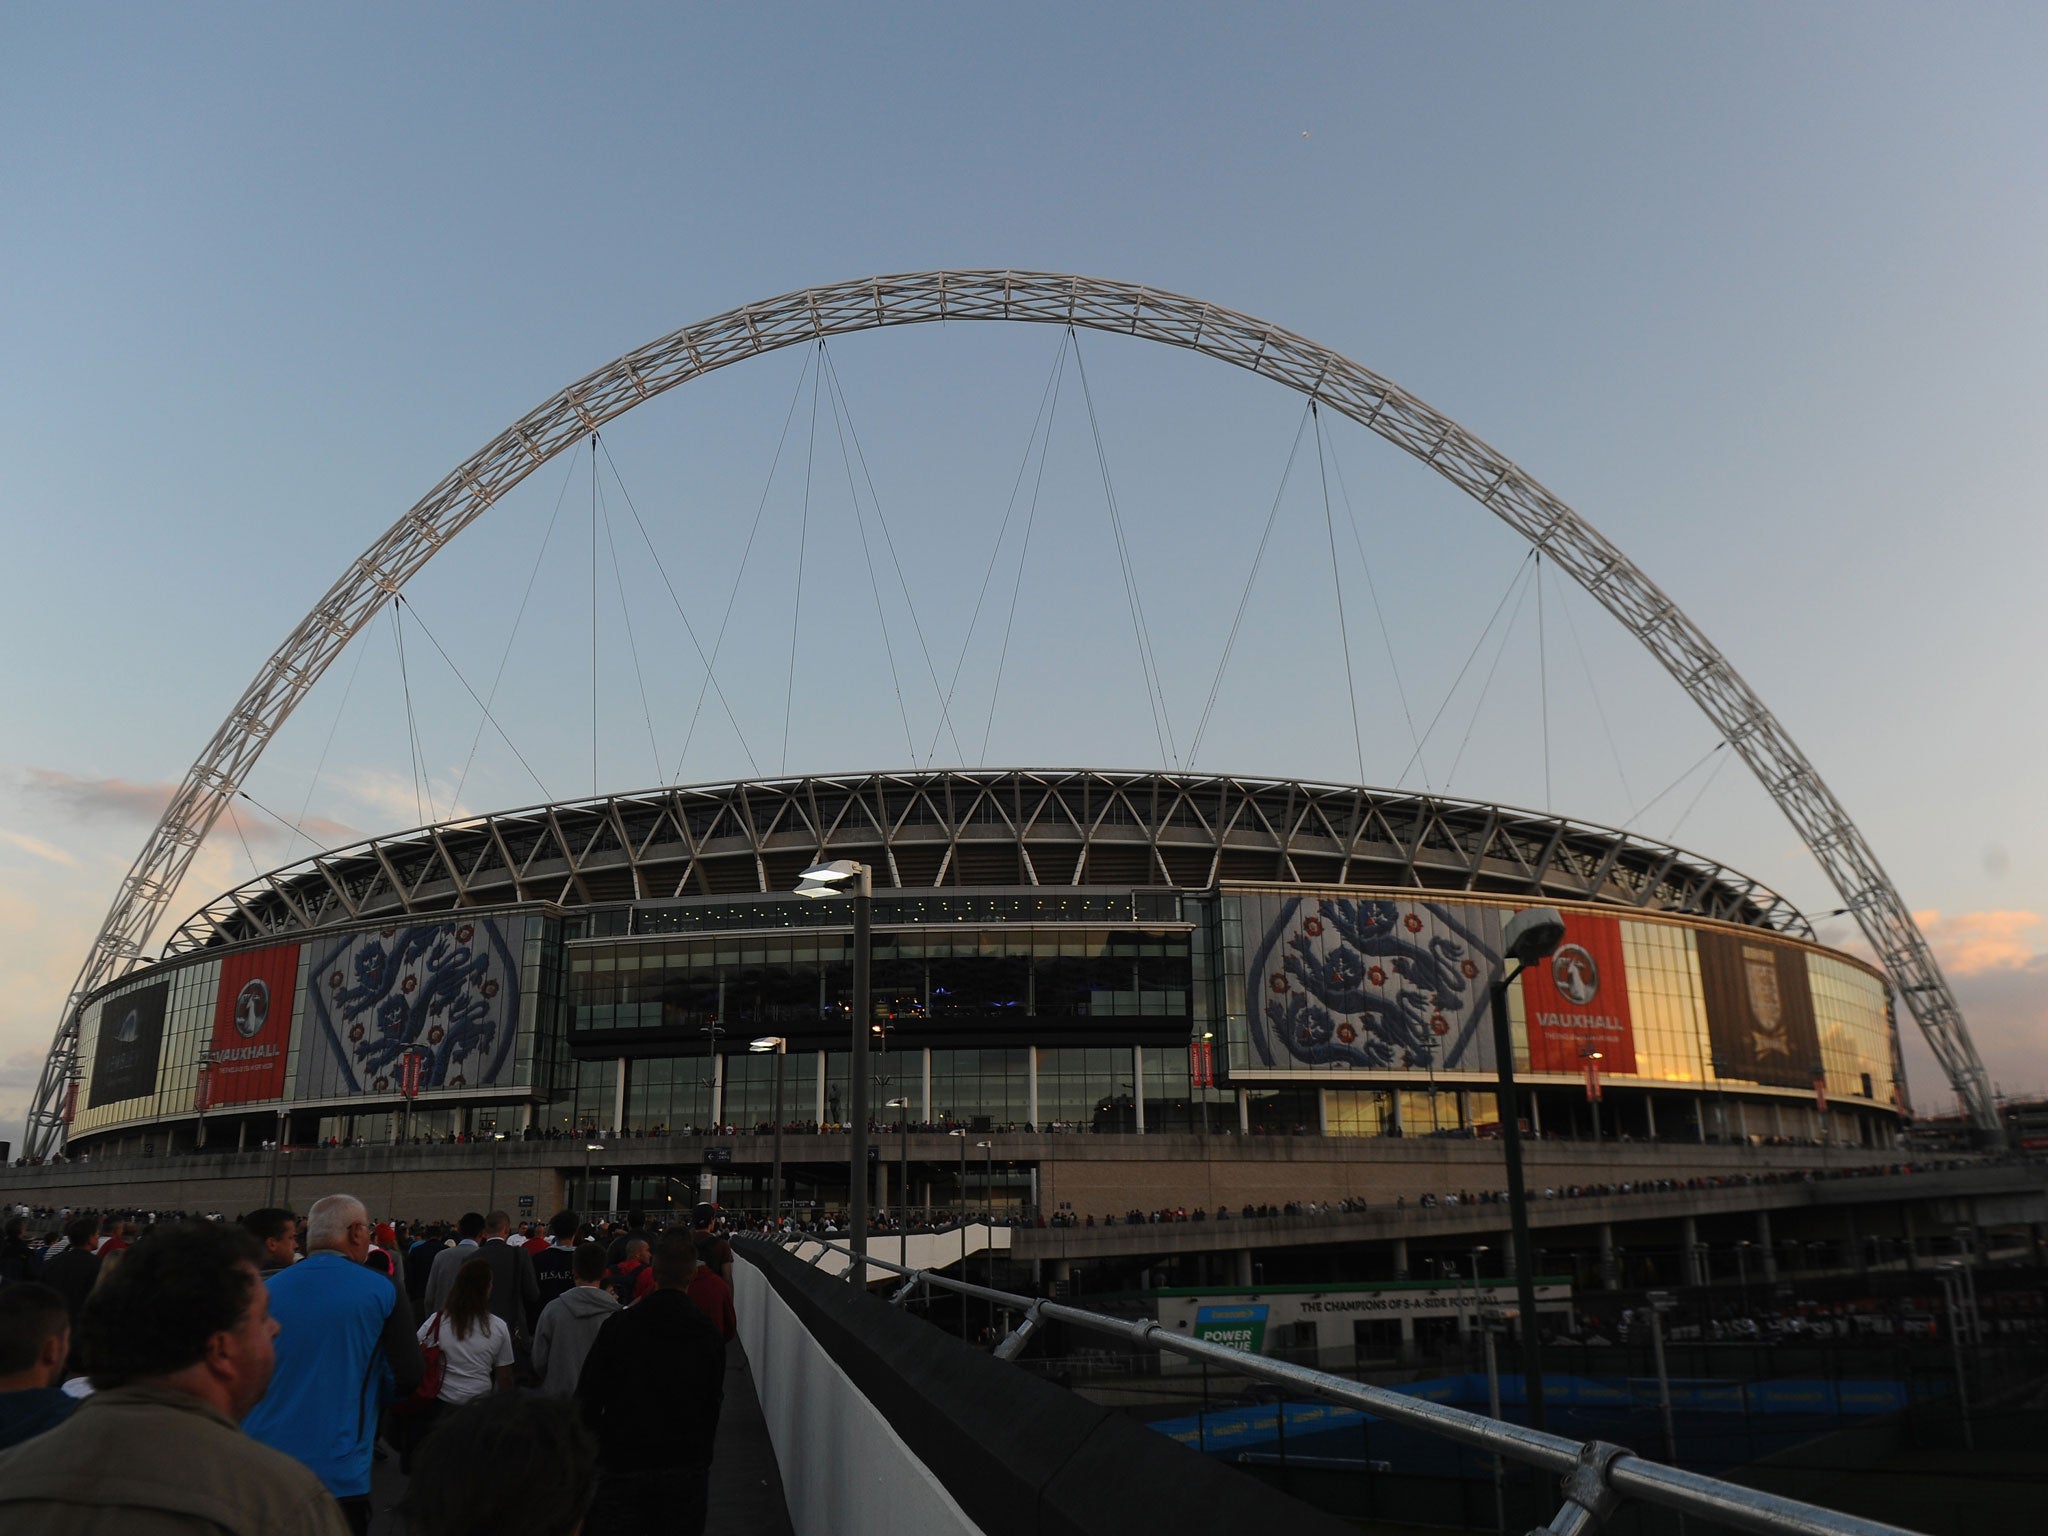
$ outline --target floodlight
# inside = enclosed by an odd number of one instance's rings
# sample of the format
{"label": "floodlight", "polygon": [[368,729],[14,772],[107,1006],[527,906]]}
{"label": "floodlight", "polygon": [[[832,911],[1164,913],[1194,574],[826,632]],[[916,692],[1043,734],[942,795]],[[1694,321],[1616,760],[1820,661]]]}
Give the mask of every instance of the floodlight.
{"label": "floodlight", "polygon": [[1564,940],[1566,930],[1563,918],[1555,908],[1539,907],[1520,910],[1508,921],[1504,936],[1504,948],[1510,957],[1524,966],[1537,964],[1554,953]]}
{"label": "floodlight", "polygon": [[751,1053],[781,1052],[786,1049],[787,1041],[785,1037],[773,1036],[765,1036],[751,1040],[748,1048]]}

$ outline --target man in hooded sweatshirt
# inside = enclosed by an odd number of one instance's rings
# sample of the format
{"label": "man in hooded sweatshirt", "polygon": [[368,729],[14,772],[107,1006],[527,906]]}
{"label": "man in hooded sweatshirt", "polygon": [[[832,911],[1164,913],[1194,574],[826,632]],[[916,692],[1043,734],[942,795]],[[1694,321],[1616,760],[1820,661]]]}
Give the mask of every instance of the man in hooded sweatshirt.
{"label": "man in hooded sweatshirt", "polygon": [[541,1377],[541,1390],[547,1394],[573,1394],[585,1360],[604,1321],[621,1310],[621,1303],[603,1283],[607,1272],[605,1249],[599,1243],[587,1242],[575,1248],[572,1260],[573,1287],[546,1304],[541,1312],[532,1343],[532,1367]]}

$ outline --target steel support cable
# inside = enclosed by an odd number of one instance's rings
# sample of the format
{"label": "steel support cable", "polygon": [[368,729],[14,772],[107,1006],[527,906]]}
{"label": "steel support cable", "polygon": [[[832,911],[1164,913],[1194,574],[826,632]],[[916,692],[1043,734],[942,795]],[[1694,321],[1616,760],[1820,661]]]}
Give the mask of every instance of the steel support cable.
{"label": "steel support cable", "polygon": [[[990,701],[977,765],[985,766],[1003,679],[1034,528],[1056,414],[1060,383],[1063,379],[1066,352],[1063,345],[1058,367],[1052,380],[1050,403],[1045,412],[1045,434],[1039,445],[1038,470],[1033,483],[1033,492],[1020,543],[1017,569],[991,687]],[[1030,459],[1027,444],[1026,465]],[[996,553],[1000,550],[1000,535]]]}
{"label": "steel support cable", "polygon": [[1245,618],[1256,579],[1259,573],[1314,405],[1313,398],[1304,405],[1283,471],[1248,572],[1225,644],[1190,746],[1187,767],[1194,767],[1207,726],[1219,697],[1225,673]]}
{"label": "steel support cable", "polygon": [[813,374],[813,387],[795,585],[792,606],[792,620],[780,764],[778,772],[787,773],[787,756],[791,725],[802,604],[803,584],[812,480],[815,456],[815,431],[817,423],[819,389],[823,374],[822,356],[824,344],[822,338],[818,343],[820,362]]}
{"label": "steel support cable", "polygon": [[1137,573],[1122,522],[1077,333],[1073,340],[1073,352],[1087,410],[1095,452],[1133,624],[1155,732],[1164,763],[1170,767],[1179,767],[1163,686],[1142,606]]}
{"label": "steel support cable", "polygon": [[1315,421],[1318,464],[1330,561],[1340,634],[1356,758],[1358,782],[1363,784],[1366,779],[1362,746],[1362,736],[1352,659],[1348,639],[1348,629],[1334,529],[1334,514],[1329,492],[1328,475],[1319,413],[1312,398],[1311,413]]}
{"label": "steel support cable", "polygon": [[631,619],[629,602],[608,508],[601,505],[604,537],[614,570],[615,584],[621,607],[621,617],[628,641],[629,652],[654,762],[655,782],[659,784],[663,771],[663,760],[658,745],[640,659],[637,648],[637,639]]}
{"label": "steel support cable", "polygon": [[[488,722],[546,798],[553,799],[553,794],[520,752],[504,728],[476,693],[452,658],[418,613],[416,606],[400,593],[393,608],[402,607],[428,639],[463,689],[478,706]],[[451,802],[451,815],[455,808]]]}
{"label": "steel support cable", "polygon": [[1717,742],[1678,775],[1662,790],[1648,801],[1617,830],[1626,832],[1655,806],[1715,755],[1728,747],[1729,742],[1722,740]]}
{"label": "steel support cable", "polygon": [[1389,665],[1415,752],[1415,760],[1421,766],[1426,790],[1433,782],[1421,753],[1422,741],[1416,730],[1413,714],[1398,663],[1383,605],[1378,597],[1371,559],[1366,555],[1356,513],[1350,497],[1335,439],[1329,443],[1330,464],[1335,473],[1340,497],[1346,505],[1347,517],[1363,570]]}
{"label": "steel support cable", "polygon": [[[1003,517],[1000,523],[953,670],[945,691],[942,709],[942,720],[950,717],[951,707],[995,569],[1033,451],[1037,444],[1040,425],[1045,421],[1049,401],[1056,399],[1058,381],[1063,374],[1069,333],[1062,330],[1053,367],[1042,390],[1039,404]],[[928,764],[935,758],[939,732],[935,732],[926,756]],[[965,766],[965,751],[959,747],[956,736],[961,765]],[[983,754],[987,751],[985,731]]]}
{"label": "steel support cable", "polygon": [[403,637],[402,605],[394,601],[391,609],[397,654],[401,675],[404,710],[408,733],[409,757],[413,774],[417,815],[420,825],[430,824],[422,802],[422,783],[424,768],[409,681]]}
{"label": "steel support cable", "polygon": [[[883,540],[904,597],[906,608],[940,707],[940,729],[953,736],[956,755],[963,750],[946,709],[946,701],[939,687],[935,663],[918,614],[916,604],[881,504],[836,366],[828,348],[821,347],[830,380],[830,387],[845,417],[846,431],[851,440]],[[915,766],[915,750],[912,742],[912,761]]]}
{"label": "steel support cable", "polygon": [[1539,548],[1535,563],[1536,619],[1538,635],[1539,707],[1544,778],[1544,810],[1551,811],[1554,805],[1551,765],[1550,721],[1548,698],[1547,636],[1546,632],[1542,556]]}
{"label": "steel support cable", "polygon": [[[707,659],[701,644],[641,516],[607,445],[599,443],[600,449],[646,547],[657,573],[661,578],[701,664],[705,666],[706,680],[700,687],[698,705],[700,709],[706,689],[715,691],[750,766],[758,772],[752,753],[722,687],[717,684],[713,672],[717,650]],[[660,761],[656,764],[658,780],[664,775]],[[689,743],[687,738],[682,752],[687,753]],[[693,711],[692,722],[693,729],[696,717]],[[750,530],[749,547],[753,537]],[[734,594],[738,591],[736,578]],[[681,765],[679,757],[678,776]],[[730,602],[727,613],[730,617]]]}
{"label": "steel support cable", "polygon": [[599,625],[598,602],[599,569],[598,550],[598,449],[599,433],[591,433],[590,608],[591,644],[590,648],[591,670],[590,706],[591,710],[591,758],[592,774],[591,795],[596,796],[602,791],[599,765]]}
{"label": "steel support cable", "polygon": [[[801,354],[803,363],[785,414],[767,476],[751,522],[711,651],[708,659],[642,523],[641,532],[662,575],[706,673],[696,701],[673,778],[680,779],[707,693],[715,687],[715,670],[736,604],[737,596],[761,524],[804,383],[810,372],[813,355],[807,350]],[[733,725],[752,772],[758,776],[759,767],[720,688],[719,699]],[[639,522],[637,510],[628,496],[628,504]]]}
{"label": "steel support cable", "polygon": [[1710,789],[1729,759],[1721,756],[1665,836],[1666,842],[1674,842],[1679,831],[1705,794]]}
{"label": "steel support cable", "polygon": [[1525,568],[1533,557],[1531,550],[1516,565],[1486,624],[1476,638],[1470,651],[1436,711],[1395,783],[1397,789],[1405,781],[1408,771],[1417,765],[1422,751],[1443,718],[1470,668],[1521,582]]}
{"label": "steel support cable", "polygon": [[[356,658],[351,665],[350,672],[315,769],[303,800],[299,818],[301,824],[307,815],[334,741],[368,648],[368,646],[357,647]],[[295,840],[287,843],[284,860],[288,863],[297,846]],[[295,839],[303,835],[298,824],[288,823],[292,828]],[[313,846],[310,837],[307,845]]]}
{"label": "steel support cable", "polygon": [[1952,992],[1906,904],[1861,832],[1786,730],[1708,638],[1621,550],[1519,466],[1427,403],[1341,354],[1253,316],[1153,287],[1055,272],[939,270],[866,277],[788,293],[699,321],[632,350],[543,401],[450,471],[349,564],[264,661],[205,743],[121,881],[66,997],[29,1110],[27,1148],[37,1157],[63,1142],[64,1084],[77,1051],[81,1007],[101,987],[144,962],[157,920],[180,886],[198,844],[283,723],[348,643],[435,554],[540,466],[628,409],[710,372],[787,346],[892,326],[975,320],[1091,329],[1195,351],[1323,400],[1446,478],[1555,560],[1621,622],[1692,698],[1772,796],[1850,908],[1980,1131],[1995,1137],[2002,1127],[1989,1082]]}
{"label": "steel support cable", "polygon": [[[906,749],[913,764],[916,758],[914,733],[911,728],[888,625],[885,605],[873,559],[847,444],[848,423],[844,420],[836,370],[831,367],[828,348],[820,343],[820,373],[829,373],[831,384],[826,393],[833,413],[835,433],[841,453],[858,537],[868,575],[892,686],[906,740]],[[909,599],[908,588],[904,586],[906,605]],[[879,503],[875,512],[880,521]]]}
{"label": "steel support cable", "polygon": [[519,606],[500,656],[491,686],[481,705],[479,720],[465,764],[456,786],[454,800],[459,804],[477,753],[486,724],[491,723],[489,711],[500,686],[544,560],[574,476],[575,464],[570,458],[557,499],[539,547]]}
{"label": "steel support cable", "polygon": [[1599,720],[1622,788],[1632,816],[1636,813],[1635,801],[1599,690],[1573,618],[1570,603],[1561,603],[1561,608]]}
{"label": "steel support cable", "polygon": [[1520,591],[1506,624],[1502,628],[1499,643],[1476,700],[1463,737],[1446,778],[1446,790],[1451,787],[1463,755],[1474,732],[1510,638],[1530,589],[1530,582],[1525,578],[1520,584]]}

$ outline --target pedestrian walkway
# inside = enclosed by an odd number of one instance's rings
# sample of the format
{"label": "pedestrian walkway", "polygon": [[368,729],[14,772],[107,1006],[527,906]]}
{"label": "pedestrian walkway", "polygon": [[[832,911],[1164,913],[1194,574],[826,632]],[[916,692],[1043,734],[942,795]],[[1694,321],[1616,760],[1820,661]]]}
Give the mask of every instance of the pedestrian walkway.
{"label": "pedestrian walkway", "polygon": [[[753,1372],[738,1339],[728,1343],[726,1384],[709,1483],[706,1536],[793,1536],[776,1455],[755,1388]],[[394,1455],[380,1461],[374,1469],[373,1501],[376,1512],[370,1536],[399,1536],[400,1523],[389,1511],[404,1492],[406,1482]]]}
{"label": "pedestrian walkway", "polygon": [[728,1365],[725,1392],[710,1476],[706,1536],[793,1536],[779,1466],[755,1387],[753,1370],[738,1339],[728,1343]]}

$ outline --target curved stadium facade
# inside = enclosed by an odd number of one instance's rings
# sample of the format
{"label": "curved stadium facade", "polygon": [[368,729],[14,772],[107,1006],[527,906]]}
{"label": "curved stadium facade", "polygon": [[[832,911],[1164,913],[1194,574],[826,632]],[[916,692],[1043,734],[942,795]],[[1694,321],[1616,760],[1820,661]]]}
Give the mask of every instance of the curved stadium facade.
{"label": "curved stadium facade", "polygon": [[1550,1136],[1588,1134],[1596,1108],[1608,1137],[1893,1144],[1903,1101],[1896,1035],[1886,980],[1866,963],[1816,944],[1800,914],[1769,889],[1697,856],[1600,827],[1495,806],[1350,786],[1146,772],[1001,770],[775,779],[550,804],[430,827],[323,853],[222,895],[179,927],[159,960],[88,999],[66,1111],[72,1151],[455,1134],[664,1133],[771,1121],[775,1056],[747,1051],[755,1036],[785,1038],[784,1122],[833,1124],[846,1104],[853,960],[847,904],[794,897],[797,873],[823,855],[873,867],[873,1055],[878,1119],[980,1129],[1320,1132],[1332,1136],[1483,1134],[1498,1121],[1486,988],[1501,973],[1501,926],[1519,905],[1556,905],[1568,922],[1565,949],[1509,989],[1522,1120]]}

